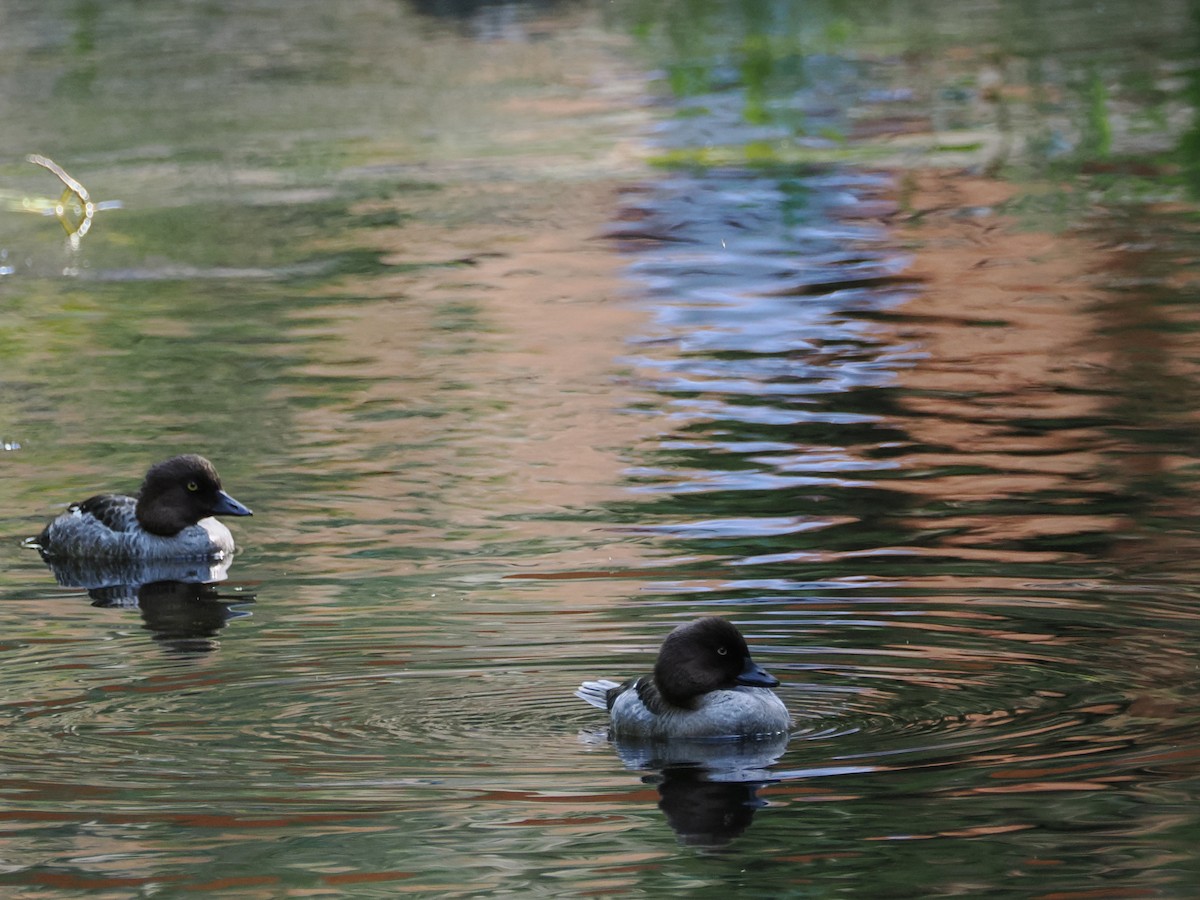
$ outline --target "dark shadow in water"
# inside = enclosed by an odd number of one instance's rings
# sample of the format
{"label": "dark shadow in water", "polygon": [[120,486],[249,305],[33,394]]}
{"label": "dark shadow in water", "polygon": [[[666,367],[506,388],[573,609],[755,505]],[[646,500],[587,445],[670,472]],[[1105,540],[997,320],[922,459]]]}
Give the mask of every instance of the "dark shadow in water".
{"label": "dark shadow in water", "polygon": [[650,784],[656,781],[660,797],[659,806],[682,844],[713,849],[724,847],[740,836],[750,827],[756,810],[768,804],[757,796],[758,789],[768,782],[715,781],[704,768],[676,766],[663,769],[659,777],[648,776],[643,780]]}
{"label": "dark shadow in water", "polygon": [[756,811],[768,804],[757,795],[760,788],[776,781],[769,769],[785,752],[789,735],[782,734],[758,739],[654,742],[642,742],[613,739],[613,744],[624,764],[631,769],[652,770],[642,778],[644,783],[655,785],[660,796],[659,806],[680,842],[689,846],[714,849],[723,847],[744,833],[750,826]]}
{"label": "dark shadow in water", "polygon": [[230,620],[251,614],[238,606],[255,601],[255,594],[236,591],[223,596],[217,583],[225,580],[232,558],[217,560],[108,563],[76,560],[44,560],[60,585],[86,588],[94,607],[136,609],[140,611],[146,628],[161,647],[172,655],[194,656],[213,652],[220,646],[216,638]]}
{"label": "dark shadow in water", "polygon": [[537,0],[537,2],[513,2],[513,0],[409,0],[409,6],[419,14],[441,19],[469,20],[485,12],[493,16],[502,13],[509,15],[523,15],[544,14],[558,7],[568,5],[562,0]]}
{"label": "dark shadow in water", "polygon": [[465,37],[481,43],[500,42],[531,43],[548,37],[546,20],[561,8],[569,5],[569,0],[530,0],[526,2],[513,2],[509,0],[410,0],[409,4],[416,13],[444,23],[450,23],[455,31]]}

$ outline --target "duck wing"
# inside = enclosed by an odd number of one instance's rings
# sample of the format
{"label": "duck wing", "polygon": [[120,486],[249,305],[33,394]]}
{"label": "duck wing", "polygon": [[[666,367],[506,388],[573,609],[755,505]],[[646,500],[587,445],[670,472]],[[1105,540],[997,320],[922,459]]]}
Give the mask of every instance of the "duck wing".
{"label": "duck wing", "polygon": [[138,526],[136,514],[136,498],[127,495],[101,494],[92,497],[70,507],[69,511],[91,516],[106,527],[115,532],[127,532],[135,530]]}

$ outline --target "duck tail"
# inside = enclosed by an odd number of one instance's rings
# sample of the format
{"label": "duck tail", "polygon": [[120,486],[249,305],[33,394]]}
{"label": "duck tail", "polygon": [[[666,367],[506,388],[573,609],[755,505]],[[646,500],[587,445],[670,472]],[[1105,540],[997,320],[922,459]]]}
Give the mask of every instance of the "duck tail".
{"label": "duck tail", "polygon": [[576,697],[602,710],[608,710],[610,706],[609,698],[611,691],[621,686],[616,682],[606,680],[584,681],[574,693]]}

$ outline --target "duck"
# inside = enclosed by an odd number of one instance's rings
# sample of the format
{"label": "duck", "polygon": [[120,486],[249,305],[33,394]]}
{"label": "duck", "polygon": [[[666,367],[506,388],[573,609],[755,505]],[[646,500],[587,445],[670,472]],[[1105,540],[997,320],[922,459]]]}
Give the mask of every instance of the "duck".
{"label": "duck", "polygon": [[110,493],[100,494],[73,505],[47,525],[31,543],[48,560],[140,561],[197,559],[220,559],[233,554],[236,549],[231,531],[213,516],[251,516],[253,511],[224,491],[214,465],[200,455],[188,454],[172,457],[149,468],[137,496]]}
{"label": "duck", "polygon": [[652,673],[620,683],[604,679],[582,682],[574,696],[610,713],[610,737],[618,739],[662,740],[731,737],[760,737],[788,732],[792,721],[786,706],[772,689],[780,682],[755,662],[739,629],[731,622],[719,616],[703,617],[676,627],[663,641]]}

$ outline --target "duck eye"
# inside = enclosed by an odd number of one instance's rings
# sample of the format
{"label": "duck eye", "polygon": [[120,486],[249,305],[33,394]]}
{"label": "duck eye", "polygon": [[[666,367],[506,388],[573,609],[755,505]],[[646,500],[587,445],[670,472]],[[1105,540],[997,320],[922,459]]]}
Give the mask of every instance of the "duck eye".
{"label": "duck eye", "polygon": [[723,646],[717,648],[717,653],[723,656],[727,655],[727,648]]}
{"label": "duck eye", "polygon": [[194,492],[198,491],[198,486],[197,482],[193,480],[187,483],[186,487],[189,492]]}

